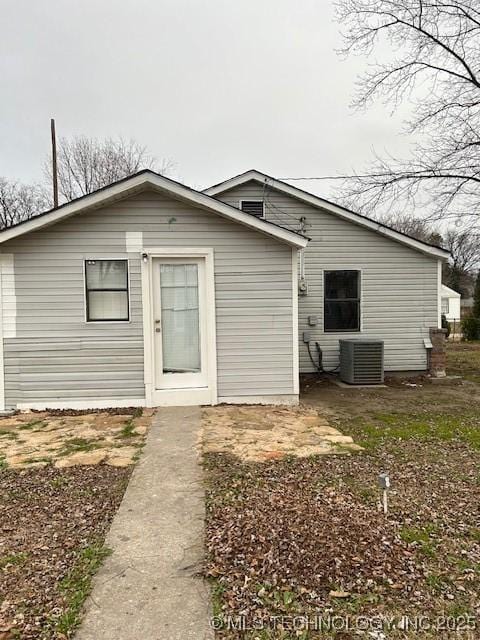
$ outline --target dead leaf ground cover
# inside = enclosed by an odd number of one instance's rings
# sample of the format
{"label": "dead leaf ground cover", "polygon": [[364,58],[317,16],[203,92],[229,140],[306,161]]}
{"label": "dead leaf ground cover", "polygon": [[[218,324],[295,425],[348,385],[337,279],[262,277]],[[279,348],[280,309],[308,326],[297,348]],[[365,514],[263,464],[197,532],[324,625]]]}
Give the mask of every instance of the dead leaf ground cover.
{"label": "dead leaf ground cover", "polygon": [[[432,385],[426,380],[396,380],[385,389],[341,389],[328,382],[309,381],[303,395],[304,404],[327,414],[331,423],[366,448],[363,452],[347,456],[316,456],[248,464],[226,454],[210,454],[205,461],[208,481],[207,534],[208,559],[204,573],[211,579],[220,638],[357,638],[358,622],[365,615],[372,626],[383,616],[383,636],[373,628],[367,638],[476,638],[480,636],[480,386],[474,383]],[[378,509],[377,473],[387,470],[391,473],[390,511],[386,517]],[[316,630],[287,629],[289,625],[303,626],[305,614],[314,626],[320,615],[325,623],[322,634]],[[403,616],[409,616],[410,624],[418,624],[419,616],[426,617],[423,630],[401,629]],[[334,615],[351,628],[328,628]]]}
{"label": "dead leaf ground cover", "polygon": [[91,579],[108,552],[103,545],[105,535],[125,490],[133,465],[139,454],[152,418],[152,410],[124,409],[100,411],[60,411],[21,413],[0,420],[0,640],[26,639],[58,640],[72,637],[84,601],[89,592]]}
{"label": "dead leaf ground cover", "polygon": [[104,538],[123,495],[132,467],[120,469],[105,465],[75,467],[60,469],[50,466],[22,470],[2,469],[0,475],[0,639],[45,640],[70,638],[77,623],[82,604],[89,590],[91,578],[108,551],[103,545]]}

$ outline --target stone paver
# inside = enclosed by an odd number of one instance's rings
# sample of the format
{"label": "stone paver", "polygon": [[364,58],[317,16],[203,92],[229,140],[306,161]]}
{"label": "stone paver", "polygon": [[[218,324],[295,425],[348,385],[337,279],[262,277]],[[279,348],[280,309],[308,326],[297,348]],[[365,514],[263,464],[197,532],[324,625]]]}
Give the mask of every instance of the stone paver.
{"label": "stone paver", "polygon": [[329,425],[327,417],[313,410],[300,407],[245,406],[221,406],[204,408],[203,415],[202,445],[204,453],[215,452],[231,453],[243,459],[256,461],[279,459],[287,455],[305,456],[337,453],[349,453],[363,449],[349,437]]}
{"label": "stone paver", "polygon": [[209,591],[204,582],[196,576],[203,558],[204,492],[196,448],[201,424],[201,413],[198,407],[159,409],[147,438],[146,444],[106,540],[106,545],[114,550],[94,579],[94,589],[87,603],[84,619],[75,640],[210,640],[214,636],[209,627],[210,605]]}
{"label": "stone paver", "polygon": [[45,412],[28,412],[5,418],[0,418],[0,462],[14,468],[20,468],[53,464],[58,468],[105,463],[114,466],[128,466],[135,462],[139,449],[143,445],[144,437],[150,425],[153,411],[145,408],[142,415],[133,414],[111,415],[106,412],[94,412],[80,415],[70,416]]}

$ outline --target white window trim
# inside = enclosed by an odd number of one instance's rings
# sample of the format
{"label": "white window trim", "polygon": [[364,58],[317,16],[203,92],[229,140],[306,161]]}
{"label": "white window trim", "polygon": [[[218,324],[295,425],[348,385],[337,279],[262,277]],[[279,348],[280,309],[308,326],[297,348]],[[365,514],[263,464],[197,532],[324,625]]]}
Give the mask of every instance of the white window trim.
{"label": "white window trim", "polygon": [[[263,199],[253,198],[244,198],[239,200],[239,208],[242,212],[254,217],[255,218],[265,220],[265,202]],[[243,202],[261,202],[262,204],[262,210],[263,212],[261,216],[259,216],[246,212],[243,211],[242,206]]]}
{"label": "white window trim", "polygon": [[[149,247],[142,250],[141,269],[144,345],[144,374],[146,407],[177,404],[185,406],[189,404],[209,404],[214,405],[218,403],[217,384],[217,359],[216,336],[215,299],[214,270],[214,252],[212,248],[199,248]],[[154,320],[153,315],[153,291],[152,262],[154,258],[205,258],[206,308],[207,346],[208,372],[208,389],[155,390],[155,359],[153,337]],[[165,396],[165,403],[160,399]]]}
{"label": "white window trim", "polygon": [[[363,305],[364,307],[363,292],[364,288],[363,283],[363,269],[350,266],[333,266],[331,267],[325,267],[321,270],[322,294],[321,300],[322,308],[322,332],[326,335],[342,335],[340,336],[357,335],[363,332]],[[360,307],[359,328],[358,330],[338,331],[325,331],[325,272],[329,272],[331,271],[357,271],[360,275],[360,293],[359,297]]]}
{"label": "white window trim", "polygon": [[[131,301],[131,288],[130,265],[130,260],[124,256],[119,257],[118,254],[116,257],[106,256],[89,256],[87,257],[84,256],[82,260],[83,268],[83,284],[84,306],[84,323],[87,325],[126,325],[131,324],[132,320]],[[127,293],[128,315],[128,320],[89,320],[87,316],[87,309],[86,266],[86,262],[90,260],[93,261],[99,261],[103,260],[110,261],[127,261]]]}

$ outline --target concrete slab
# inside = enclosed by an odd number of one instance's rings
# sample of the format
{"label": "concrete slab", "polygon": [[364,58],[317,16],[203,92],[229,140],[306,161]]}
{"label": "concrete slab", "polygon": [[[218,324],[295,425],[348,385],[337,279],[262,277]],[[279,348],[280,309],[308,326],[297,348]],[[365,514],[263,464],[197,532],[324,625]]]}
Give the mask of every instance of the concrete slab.
{"label": "concrete slab", "polygon": [[336,385],[341,388],[355,389],[376,388],[387,388],[387,384],[351,384],[343,382],[338,376],[332,375],[327,375],[328,379]]}
{"label": "concrete slab", "polygon": [[198,463],[196,447],[201,421],[200,409],[196,407],[160,408],[154,418],[141,459],[136,468],[106,540],[106,544],[113,552],[95,578],[93,591],[87,602],[83,622],[75,637],[79,640],[203,640],[214,638],[209,626],[210,610],[210,593],[204,582],[196,576],[203,557],[204,496],[201,468]]}

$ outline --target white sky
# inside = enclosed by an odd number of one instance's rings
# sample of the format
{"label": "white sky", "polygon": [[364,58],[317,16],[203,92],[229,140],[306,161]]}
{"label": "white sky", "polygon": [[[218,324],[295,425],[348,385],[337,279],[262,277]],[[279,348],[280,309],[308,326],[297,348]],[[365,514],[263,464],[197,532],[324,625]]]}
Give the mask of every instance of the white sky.
{"label": "white sky", "polygon": [[[118,136],[135,139],[159,159],[168,158],[175,163],[174,176],[197,188],[204,187],[253,167],[277,177],[334,175],[364,168],[374,150],[407,153],[408,140],[400,136],[400,120],[379,105],[363,114],[354,113],[349,107],[357,74],[366,68],[364,58],[342,61],[335,52],[341,42],[330,0],[113,0],[0,0],[2,31],[0,49],[0,175],[27,182],[42,180],[42,164],[50,148],[49,118],[56,117],[57,135]],[[328,195],[328,183],[298,183],[301,187]]]}

